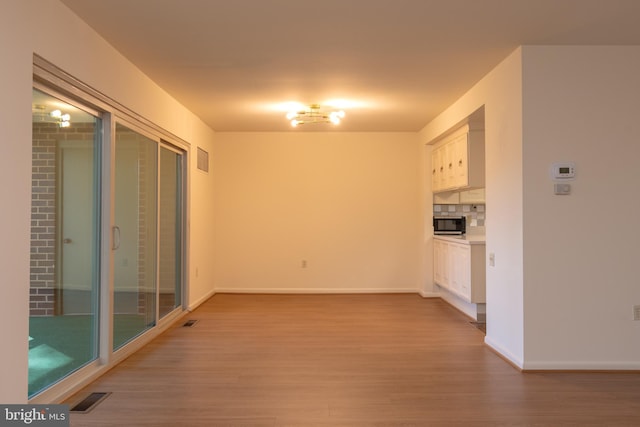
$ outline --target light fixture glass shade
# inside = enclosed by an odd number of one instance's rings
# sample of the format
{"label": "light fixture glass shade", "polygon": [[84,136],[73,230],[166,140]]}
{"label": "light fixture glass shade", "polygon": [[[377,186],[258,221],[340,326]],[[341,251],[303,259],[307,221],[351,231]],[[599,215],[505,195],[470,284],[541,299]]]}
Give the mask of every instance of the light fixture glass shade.
{"label": "light fixture glass shade", "polygon": [[345,112],[341,110],[337,111],[322,111],[320,104],[312,104],[304,110],[292,111],[285,116],[291,123],[293,127],[304,124],[321,123],[331,123],[335,125],[339,124],[345,116]]}

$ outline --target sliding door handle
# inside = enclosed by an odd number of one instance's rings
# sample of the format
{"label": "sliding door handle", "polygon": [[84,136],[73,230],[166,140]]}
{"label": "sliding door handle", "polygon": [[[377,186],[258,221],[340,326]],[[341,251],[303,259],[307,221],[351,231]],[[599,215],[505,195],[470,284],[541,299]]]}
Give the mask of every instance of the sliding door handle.
{"label": "sliding door handle", "polygon": [[119,249],[121,241],[120,228],[117,226],[113,226],[112,229],[112,250],[116,250]]}

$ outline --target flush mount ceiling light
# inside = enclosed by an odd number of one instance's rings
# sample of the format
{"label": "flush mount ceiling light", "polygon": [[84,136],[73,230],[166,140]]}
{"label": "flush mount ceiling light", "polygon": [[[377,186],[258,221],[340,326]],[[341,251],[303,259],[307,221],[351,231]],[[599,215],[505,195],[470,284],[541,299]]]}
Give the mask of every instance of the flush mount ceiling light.
{"label": "flush mount ceiling light", "polygon": [[286,117],[290,122],[293,127],[304,124],[327,123],[332,123],[336,125],[340,123],[341,119],[345,117],[345,113],[341,110],[327,111],[322,111],[320,104],[311,104],[311,105],[301,110],[289,112]]}
{"label": "flush mount ceiling light", "polygon": [[47,114],[46,111],[46,107],[43,105],[33,105],[33,113],[34,121],[40,122],[57,123],[61,128],[65,128],[70,126],[70,114],[64,113],[60,110],[56,109]]}

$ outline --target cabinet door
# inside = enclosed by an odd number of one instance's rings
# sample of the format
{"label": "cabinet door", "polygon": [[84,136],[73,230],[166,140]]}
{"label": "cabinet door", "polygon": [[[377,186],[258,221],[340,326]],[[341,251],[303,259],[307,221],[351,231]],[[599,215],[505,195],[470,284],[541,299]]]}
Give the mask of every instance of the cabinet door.
{"label": "cabinet door", "polygon": [[451,273],[450,252],[450,248],[448,243],[442,242],[441,250],[442,252],[441,262],[442,270],[442,285],[447,288],[451,288]]}
{"label": "cabinet door", "polygon": [[440,167],[442,163],[441,160],[441,149],[439,148],[433,150],[431,155],[432,163],[432,191],[435,192],[441,190],[440,183],[441,177],[440,171]]}
{"label": "cabinet door", "polygon": [[438,149],[437,158],[437,171],[436,169],[437,179],[438,183],[437,184],[439,191],[443,190],[447,188],[446,175],[446,170],[445,166],[447,151],[445,144]]}
{"label": "cabinet door", "polygon": [[459,272],[458,275],[458,291],[463,298],[470,302],[471,300],[471,254],[470,247],[466,246],[464,247],[460,247],[457,252]]}
{"label": "cabinet door", "polygon": [[454,170],[453,177],[455,187],[464,187],[468,185],[468,167],[469,169],[468,160],[468,141],[467,134],[458,136],[453,145],[454,152],[452,161]]}
{"label": "cabinet door", "polygon": [[440,240],[434,240],[434,280],[439,286],[447,288],[450,286],[449,281],[450,272],[449,271],[449,257],[448,244]]}
{"label": "cabinet door", "polygon": [[441,250],[442,244],[440,240],[434,240],[433,249],[434,247],[433,257],[434,279],[435,284],[441,284],[443,279],[442,270],[442,264],[441,260],[442,254],[442,248]]}
{"label": "cabinet door", "polygon": [[444,188],[450,189],[457,187],[456,182],[456,170],[454,166],[454,160],[456,156],[456,144],[449,143],[444,146],[444,160],[443,160],[445,172],[444,173]]}
{"label": "cabinet door", "polygon": [[461,281],[461,269],[464,267],[461,263],[460,251],[460,247],[457,245],[450,245],[449,250],[450,270],[450,274],[451,290],[456,293],[460,293],[461,287],[460,283]]}
{"label": "cabinet door", "polygon": [[471,294],[470,289],[470,247],[466,245],[449,244],[451,279],[451,290],[468,301],[470,301]]}

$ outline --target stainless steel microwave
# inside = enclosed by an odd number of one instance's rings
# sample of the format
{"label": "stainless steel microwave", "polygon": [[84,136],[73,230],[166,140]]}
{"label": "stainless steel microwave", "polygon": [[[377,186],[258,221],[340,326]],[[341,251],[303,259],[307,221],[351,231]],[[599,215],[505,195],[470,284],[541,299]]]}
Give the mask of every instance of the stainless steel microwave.
{"label": "stainless steel microwave", "polygon": [[441,235],[462,235],[466,233],[466,216],[444,216],[442,217],[434,217],[433,222],[434,234]]}

